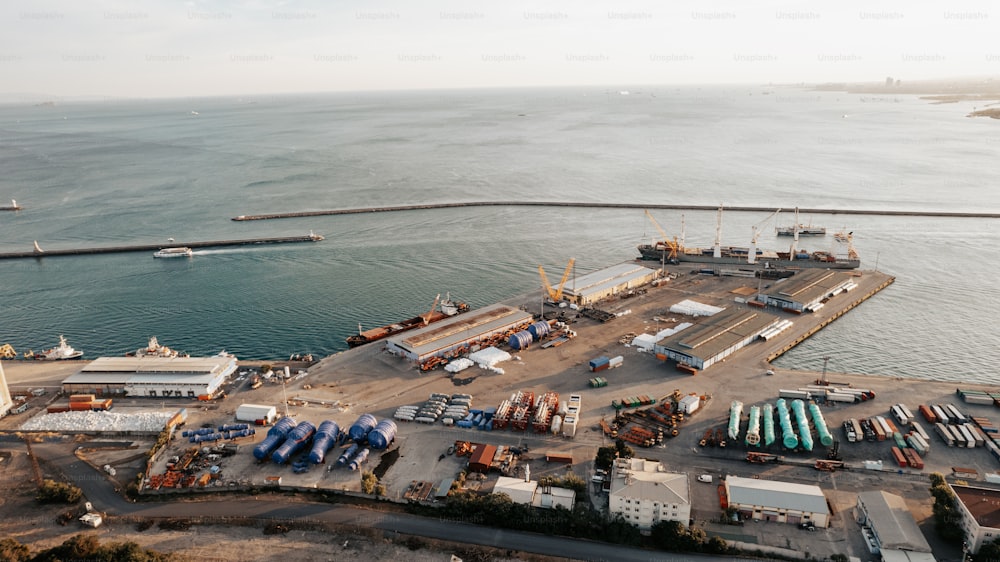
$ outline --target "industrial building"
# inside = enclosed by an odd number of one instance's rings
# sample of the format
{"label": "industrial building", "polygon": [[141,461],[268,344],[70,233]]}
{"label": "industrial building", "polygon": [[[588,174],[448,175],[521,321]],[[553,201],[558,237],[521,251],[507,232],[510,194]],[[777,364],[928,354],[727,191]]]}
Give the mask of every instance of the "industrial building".
{"label": "industrial building", "polygon": [[542,508],[552,508],[561,507],[568,510],[572,510],[575,504],[576,492],[570,489],[555,487],[539,487],[537,481],[523,478],[515,478],[500,476],[493,488],[493,493],[503,493],[509,496],[514,503],[529,505]]}
{"label": "industrial building", "polygon": [[815,527],[824,528],[829,525],[830,510],[823,492],[818,486],[768,480],[727,476],[724,483],[728,505],[737,509],[742,519],[748,519],[796,524],[801,523],[812,523]]}
{"label": "industrial building", "polygon": [[571,280],[570,286],[563,289],[563,298],[569,302],[581,306],[588,306],[603,299],[625,294],[629,291],[648,284],[657,278],[661,272],[657,270],[626,262],[590,273],[579,277],[575,277]]}
{"label": "industrial building", "polygon": [[196,397],[216,394],[222,385],[237,368],[237,359],[230,355],[218,355],[210,357],[102,357],[91,362],[78,372],[63,380],[62,387],[64,392],[70,394],[89,393],[101,396],[118,395],[137,397]]}
{"label": "industrial building", "polygon": [[769,290],[760,294],[757,299],[767,305],[798,313],[815,311],[822,307],[825,300],[856,287],[852,279],[852,273],[838,270],[810,269],[797,272],[794,276],[776,281],[771,286]]}
{"label": "industrial building", "polygon": [[669,472],[657,461],[635,458],[629,459],[617,459],[612,467],[611,482],[609,494],[609,511],[613,514],[618,514],[644,532],[650,531],[653,525],[661,521],[677,521],[687,525],[690,518],[691,510],[689,481],[686,474]]}
{"label": "industrial building", "polygon": [[961,525],[969,552],[975,554],[984,545],[1000,538],[1000,490],[958,485],[948,483],[957,498],[961,514]]}
{"label": "industrial building", "polygon": [[470,456],[469,465],[469,470],[473,472],[488,473],[498,452],[498,447],[494,445],[483,444],[476,447]]}
{"label": "industrial building", "polygon": [[414,361],[422,362],[431,357],[444,355],[461,347],[471,348],[498,334],[503,334],[530,324],[533,319],[532,314],[520,309],[501,304],[497,304],[445,319],[423,328],[403,333],[387,339],[386,351]]}
{"label": "industrial building", "polygon": [[13,402],[5,376],[3,369],[2,362],[0,362],[0,417],[8,414],[13,407]]}
{"label": "industrial building", "polygon": [[272,406],[253,404],[248,404],[244,403],[237,407],[235,414],[236,421],[255,422],[263,419],[265,424],[273,423],[277,415],[276,407]]}
{"label": "industrial building", "polygon": [[877,490],[858,493],[855,516],[857,521],[862,526],[862,530],[871,553],[880,555],[884,562],[935,562],[931,548],[906,505],[905,500],[900,496]]}
{"label": "industrial building", "polygon": [[755,340],[758,336],[779,323],[780,319],[774,315],[755,309],[730,309],[701,319],[699,322],[656,343],[653,348],[656,354],[700,370],[706,369],[716,363],[723,360]]}

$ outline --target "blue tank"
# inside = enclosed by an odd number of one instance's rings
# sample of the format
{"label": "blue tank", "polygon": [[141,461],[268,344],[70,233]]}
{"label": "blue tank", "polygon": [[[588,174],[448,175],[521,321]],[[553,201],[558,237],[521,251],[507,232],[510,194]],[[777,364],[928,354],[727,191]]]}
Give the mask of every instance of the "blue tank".
{"label": "blue tank", "polygon": [[355,453],[359,448],[359,444],[353,444],[344,451],[337,460],[336,463],[337,465],[342,466],[346,465],[350,459]]}
{"label": "blue tank", "polygon": [[550,326],[548,322],[544,321],[540,321],[534,323],[529,326],[527,330],[533,337],[536,341],[539,340],[544,336],[548,334],[550,330]]}
{"label": "blue tank", "polygon": [[321,423],[316,433],[312,448],[309,454],[309,461],[315,464],[323,463],[326,453],[336,444],[339,434],[339,426],[333,421],[328,420]]}
{"label": "blue tank", "polygon": [[523,350],[529,347],[533,340],[531,333],[527,331],[520,331],[513,334],[509,337],[508,343],[511,348],[515,350]]}
{"label": "blue tank", "polygon": [[290,431],[284,442],[272,455],[272,460],[278,464],[283,464],[287,462],[289,458],[303,448],[313,436],[316,431],[316,427],[311,423],[307,421],[303,421]]}
{"label": "blue tank", "polygon": [[392,419],[383,419],[368,433],[367,438],[369,445],[376,450],[385,449],[393,442],[397,431],[397,425]]}
{"label": "blue tank", "polygon": [[363,462],[368,458],[370,451],[368,448],[364,448],[351,460],[348,466],[350,470],[354,471],[358,469]]}
{"label": "blue tank", "polygon": [[289,431],[295,427],[296,423],[293,418],[283,418],[270,428],[265,439],[255,446],[253,450],[254,457],[259,460],[263,460],[267,458],[275,448],[279,446],[286,437]]}
{"label": "blue tank", "polygon": [[366,413],[359,417],[355,423],[349,428],[348,433],[351,439],[357,442],[363,441],[366,437],[369,431],[375,427],[377,423],[377,419],[372,414]]}

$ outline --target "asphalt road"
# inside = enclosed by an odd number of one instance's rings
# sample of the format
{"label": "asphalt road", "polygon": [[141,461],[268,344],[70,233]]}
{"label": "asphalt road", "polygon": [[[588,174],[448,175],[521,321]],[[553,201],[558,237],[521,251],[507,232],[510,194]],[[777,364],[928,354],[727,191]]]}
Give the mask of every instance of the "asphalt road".
{"label": "asphalt road", "polygon": [[132,503],[115,491],[113,483],[92,466],[73,455],[75,444],[61,443],[40,443],[32,446],[35,454],[65,475],[66,479],[80,487],[95,509],[113,515],[125,515],[145,517],[248,517],[262,519],[293,519],[315,520],[362,528],[376,528],[384,531],[467,544],[472,544],[595,562],[680,562],[694,559],[707,562],[719,562],[733,559],[728,557],[665,553],[598,542],[507,530],[398,513],[381,512],[344,505],[292,501],[272,496],[219,499],[197,502]]}

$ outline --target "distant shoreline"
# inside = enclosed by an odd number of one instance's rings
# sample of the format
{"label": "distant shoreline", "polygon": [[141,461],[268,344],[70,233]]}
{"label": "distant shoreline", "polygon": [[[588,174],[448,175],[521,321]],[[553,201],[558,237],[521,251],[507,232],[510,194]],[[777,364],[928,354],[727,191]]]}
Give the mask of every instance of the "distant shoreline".
{"label": "distant shoreline", "polygon": [[[836,91],[854,94],[885,95],[915,95],[924,100],[928,100],[935,104],[954,103],[964,101],[979,101],[988,106],[1000,103],[1000,78],[995,79],[991,77],[978,79],[926,80],[907,82],[895,81],[890,78],[881,83],[826,83],[813,86],[814,91]],[[990,108],[971,112],[966,117],[988,117],[1000,120],[1000,109]]]}

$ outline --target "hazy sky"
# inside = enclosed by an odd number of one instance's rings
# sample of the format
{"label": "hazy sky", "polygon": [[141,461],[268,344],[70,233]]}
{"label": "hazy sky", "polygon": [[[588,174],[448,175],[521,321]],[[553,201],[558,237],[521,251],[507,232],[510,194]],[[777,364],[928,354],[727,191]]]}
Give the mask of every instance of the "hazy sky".
{"label": "hazy sky", "polygon": [[824,1],[585,1],[559,2],[415,0],[249,1],[227,0],[5,0],[0,6],[0,92],[27,92],[61,96],[91,95],[157,97],[385,89],[575,85],[632,86],[642,84],[680,84],[854,81],[881,81],[887,76],[909,79],[1000,74],[1000,5],[982,0],[972,2]]}

